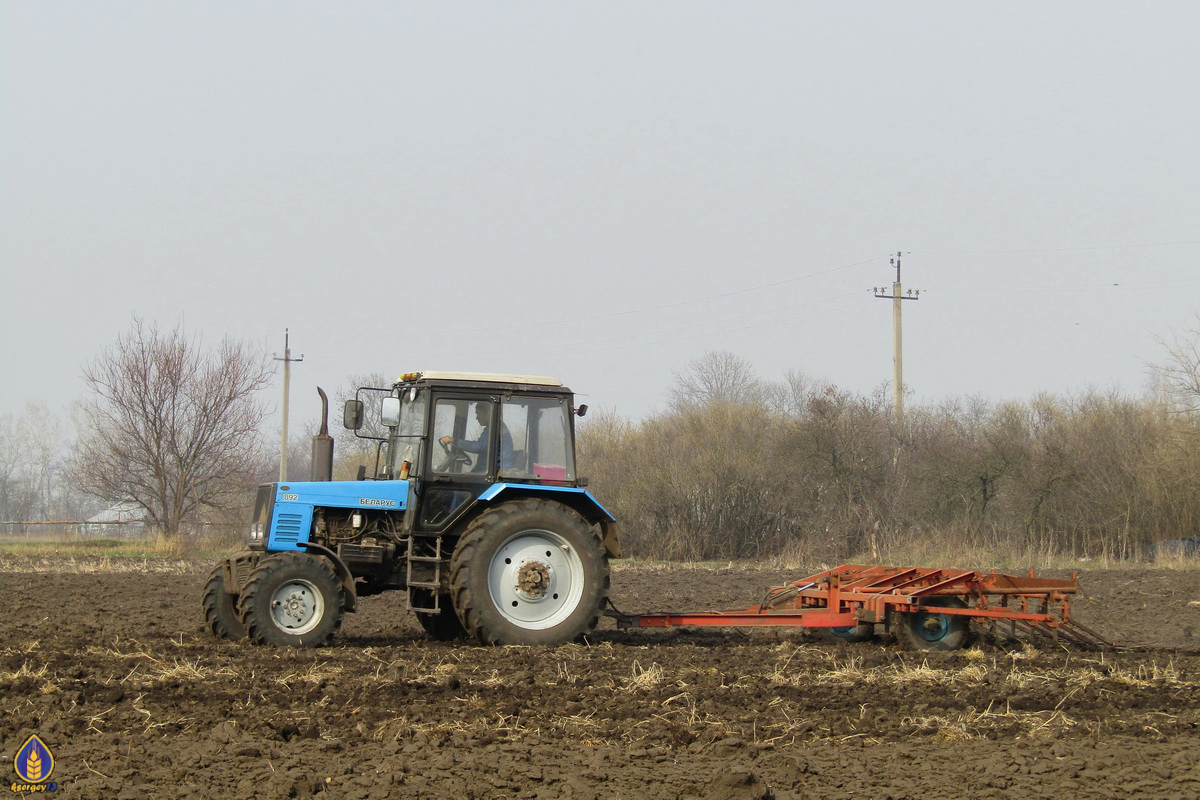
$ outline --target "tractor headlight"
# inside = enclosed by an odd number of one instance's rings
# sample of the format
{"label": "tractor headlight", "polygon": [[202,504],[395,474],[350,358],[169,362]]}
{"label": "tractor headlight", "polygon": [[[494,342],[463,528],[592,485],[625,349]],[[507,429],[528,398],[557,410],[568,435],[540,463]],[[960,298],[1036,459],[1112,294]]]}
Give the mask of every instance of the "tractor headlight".
{"label": "tractor headlight", "polygon": [[262,541],[264,534],[264,524],[260,522],[251,525],[250,534],[249,538],[251,542]]}

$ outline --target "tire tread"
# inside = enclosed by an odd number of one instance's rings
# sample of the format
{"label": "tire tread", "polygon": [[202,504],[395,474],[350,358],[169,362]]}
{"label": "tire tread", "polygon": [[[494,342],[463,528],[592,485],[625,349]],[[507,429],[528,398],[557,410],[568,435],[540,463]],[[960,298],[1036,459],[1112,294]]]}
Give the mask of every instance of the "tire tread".
{"label": "tire tread", "polygon": [[[468,584],[469,573],[481,563],[479,554],[483,539],[489,530],[525,516],[547,512],[564,516],[564,522],[588,524],[576,512],[556,502],[540,499],[526,499],[506,503],[481,514],[468,525],[456,546],[451,562],[450,587],[453,604],[467,634],[482,643],[492,645],[505,643],[503,631],[490,624],[479,610],[482,604],[492,602],[488,597],[477,599]],[[603,566],[595,612],[574,638],[591,633],[599,623],[600,611],[609,594],[610,584],[610,570],[601,538],[592,527],[589,534],[589,544]]]}
{"label": "tire tread", "polygon": [[291,567],[313,568],[325,575],[335,588],[332,603],[333,624],[322,634],[312,633],[299,637],[283,635],[296,640],[295,644],[307,647],[319,647],[327,645],[339,628],[344,614],[344,588],[332,566],[323,558],[295,552],[280,552],[263,559],[253,571],[242,590],[238,606],[240,620],[250,641],[260,645],[276,645],[292,643],[276,639],[280,632],[270,621],[258,619],[253,611],[254,600],[275,572]]}
{"label": "tire tread", "polygon": [[[206,626],[210,633],[219,640],[237,641],[246,638],[246,632],[238,613],[236,600],[225,591],[223,571],[225,565],[219,564],[212,572],[205,586],[202,603]],[[222,607],[226,602],[229,607]]]}

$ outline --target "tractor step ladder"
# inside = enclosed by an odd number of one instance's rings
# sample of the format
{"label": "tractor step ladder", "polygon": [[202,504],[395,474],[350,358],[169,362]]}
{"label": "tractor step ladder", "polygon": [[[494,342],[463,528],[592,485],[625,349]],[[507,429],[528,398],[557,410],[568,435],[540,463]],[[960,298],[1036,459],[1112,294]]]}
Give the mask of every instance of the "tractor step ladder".
{"label": "tractor step ladder", "polygon": [[[411,534],[408,538],[406,573],[406,579],[408,590],[408,605],[411,610],[421,613],[440,613],[440,602],[443,554],[442,549],[442,539],[441,535],[425,537]],[[427,599],[431,598],[432,606]]]}

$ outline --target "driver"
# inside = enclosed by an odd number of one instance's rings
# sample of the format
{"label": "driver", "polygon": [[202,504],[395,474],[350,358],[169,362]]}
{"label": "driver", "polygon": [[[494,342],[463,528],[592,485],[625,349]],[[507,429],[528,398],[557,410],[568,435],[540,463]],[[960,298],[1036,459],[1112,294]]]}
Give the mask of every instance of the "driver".
{"label": "driver", "polygon": [[[475,407],[476,422],[482,427],[478,439],[472,440],[465,439],[457,440],[448,435],[440,438],[442,445],[458,447],[462,451],[476,455],[475,465],[472,471],[482,471],[486,462],[485,457],[490,438],[492,407],[488,402],[478,402]],[[507,426],[501,423],[500,469],[512,468],[514,462],[514,451],[512,438]]]}

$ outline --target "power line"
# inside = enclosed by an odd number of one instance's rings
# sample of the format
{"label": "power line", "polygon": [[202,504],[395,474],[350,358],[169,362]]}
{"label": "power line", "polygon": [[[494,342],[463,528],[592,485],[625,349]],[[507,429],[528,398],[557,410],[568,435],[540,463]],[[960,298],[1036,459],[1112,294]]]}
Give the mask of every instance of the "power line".
{"label": "power line", "polygon": [[[642,334],[631,334],[599,340],[590,340],[581,344],[571,343],[554,344],[543,348],[525,348],[522,352],[529,355],[558,355],[557,350],[567,349],[571,354],[601,352],[640,346],[650,346],[672,342],[740,332],[766,326],[786,323],[822,314],[864,306],[866,301],[836,308],[818,310],[806,315],[766,321],[740,327],[709,330],[695,335],[655,340],[649,338],[700,328],[708,328],[780,311],[813,306],[822,303],[843,299],[860,294],[858,291],[806,303],[714,321],[706,321],[676,328],[665,329]],[[448,358],[470,358],[484,356],[512,354],[510,349],[459,354],[451,354],[441,357]],[[622,341],[629,339],[639,340],[628,344],[596,348],[591,345]]]}
{"label": "power line", "polygon": [[649,346],[696,339],[718,334],[723,335],[741,332],[770,325],[784,323],[809,318],[816,315],[836,312],[864,306],[869,303],[866,300],[844,306],[817,311],[803,317],[794,317],[786,319],[760,323],[739,328],[709,332],[671,339],[652,342],[634,343],[613,348],[602,348],[594,350],[574,350],[573,353],[603,352],[612,349],[626,349],[639,346]]}
{"label": "power line", "polygon": [[[698,303],[721,299],[780,286],[849,269],[883,260],[885,256],[873,258],[777,281],[722,293],[635,309],[628,309],[589,316],[545,321],[534,321],[505,325],[505,330],[553,325],[560,325],[601,320],[668,309]],[[495,332],[496,326],[489,326],[471,329],[455,329],[455,333]]]}
{"label": "power line", "polygon": [[[1055,284],[1039,286],[1021,286],[1021,292],[1052,291],[1056,292],[1097,291],[1110,291],[1116,289],[1145,289],[1194,283],[1200,280],[1200,278],[1184,278],[1159,281],[1131,282],[1118,282],[1090,284]],[[951,292],[972,292],[995,291],[1012,292],[1012,286],[982,286],[978,287],[938,287],[936,291]]]}
{"label": "power line", "polygon": [[914,254],[931,255],[1006,254],[1050,253],[1059,252],[1074,252],[1127,249],[1157,247],[1178,246],[1200,244],[1200,240],[1186,240],[1184,241],[1148,243],[1055,248],[976,250],[929,250],[909,251]]}
{"label": "power line", "polygon": [[[625,317],[681,307],[779,287],[881,261],[886,257],[875,257],[776,281],[721,293],[637,308],[630,308],[586,316],[546,320],[506,321],[503,326],[505,332],[549,326],[563,326]],[[1061,248],[989,250],[908,251],[904,253],[939,254],[1008,254],[1089,251],[1200,244],[1200,240],[1187,241]],[[707,321],[680,327],[653,331],[647,334],[632,334],[585,342],[582,346],[614,342],[632,338],[651,344],[646,337],[668,334],[703,326],[718,325],[811,304],[773,309],[718,321]],[[1143,288],[1193,282],[1197,278],[1165,281],[1109,284],[1053,285],[1023,287],[1023,291],[1046,291],[1111,290],[1115,288]],[[443,343],[448,335],[496,333],[499,328],[495,325],[473,328],[453,328],[436,335]],[[939,291],[966,292],[1011,291],[1011,287],[933,287]],[[454,356],[463,358],[485,355],[510,354],[512,350],[495,350]],[[734,331],[791,321],[791,319],[771,321],[741,328]],[[545,349],[526,349],[527,354],[552,353]],[[561,349],[580,345],[557,344],[550,347]],[[844,294],[818,301],[836,300],[852,295]],[[423,335],[413,331],[410,335],[414,339]],[[600,352],[601,348],[576,352]],[[707,332],[692,338],[714,335]]]}

